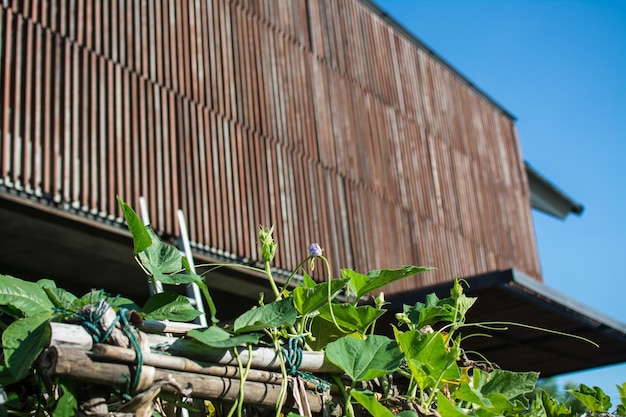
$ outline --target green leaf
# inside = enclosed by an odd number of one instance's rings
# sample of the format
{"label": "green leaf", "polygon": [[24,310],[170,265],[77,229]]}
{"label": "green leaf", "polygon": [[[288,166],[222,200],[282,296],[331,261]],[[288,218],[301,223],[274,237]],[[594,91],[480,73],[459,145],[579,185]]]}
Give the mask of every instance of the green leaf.
{"label": "green leaf", "polygon": [[598,387],[591,388],[581,383],[577,389],[565,390],[580,401],[593,413],[606,413],[611,407],[610,397],[604,393],[602,389]]}
{"label": "green leaf", "polygon": [[315,350],[321,351],[330,343],[345,336],[345,334],[335,326],[335,324],[316,315],[312,321],[309,329],[313,337],[307,342],[311,348]]}
{"label": "green leaf", "polygon": [[168,320],[184,322],[190,321],[203,314],[192,306],[188,298],[170,291],[165,292],[152,295],[147,301],[143,309],[146,319],[153,320]]}
{"label": "green leaf", "polygon": [[[344,329],[352,331],[357,331],[364,333],[368,326],[370,325],[383,314],[387,311],[383,309],[378,309],[368,305],[356,307],[354,305],[345,303],[347,304],[333,304],[332,307],[336,322]],[[329,305],[326,305],[319,309],[320,316],[326,320],[332,322],[332,318]]]}
{"label": "green leaf", "polygon": [[620,386],[621,385],[616,385],[616,387],[619,393],[619,398],[622,406],[626,407],[626,382],[625,382]]}
{"label": "green leaf", "polygon": [[350,395],[374,417],[394,417],[393,413],[386,407],[379,402],[371,391],[354,388],[350,390]]}
{"label": "green leaf", "polygon": [[533,407],[540,407],[544,412],[546,417],[567,417],[572,415],[572,411],[567,405],[560,403],[555,399],[551,397],[549,393],[542,389],[540,389],[536,396],[535,400],[533,403]]}
{"label": "green leaf", "polygon": [[376,335],[371,335],[365,340],[349,337],[344,337],[329,344],[326,348],[326,358],[341,369],[355,381],[365,381],[394,372],[402,363],[403,355],[395,341],[384,336]]}
{"label": "green leaf", "polygon": [[468,297],[463,293],[463,289],[458,279],[455,279],[453,287],[450,293],[450,299],[453,300],[456,311],[458,316],[464,317],[467,312],[475,302],[477,298],[475,297]]}
{"label": "green leaf", "polygon": [[35,361],[44,348],[48,346],[51,334],[48,322],[52,312],[45,312],[15,321],[5,329],[2,335],[2,343],[4,350],[4,357],[7,367],[14,376],[16,380],[20,380],[28,374]]}
{"label": "green leaf", "polygon": [[115,297],[107,297],[106,300],[109,305],[115,309],[124,308],[128,310],[142,311],[142,309],[130,299],[123,297],[117,296]]}
{"label": "green leaf", "polygon": [[[297,286],[292,292],[293,302],[296,309],[301,315],[305,316],[318,310],[329,302],[328,297],[328,292],[329,282],[322,282],[311,287]],[[335,297],[345,286],[349,280],[347,279],[330,280],[331,299]]]}
{"label": "green leaf", "polygon": [[250,333],[234,336],[222,329],[216,326],[214,326],[207,328],[190,330],[186,335],[210,347],[217,348],[229,348],[245,344],[257,344],[262,336],[260,333]]}
{"label": "green leaf", "polygon": [[398,269],[372,270],[366,275],[360,274],[350,269],[343,269],[341,272],[343,278],[349,278],[351,287],[355,293],[357,299],[367,294],[383,287],[398,280],[423,272],[435,269],[431,267],[405,266]]}
{"label": "green leaf", "polygon": [[488,398],[484,397],[482,393],[477,389],[471,386],[467,382],[463,381],[459,384],[459,388],[454,392],[454,399],[462,401],[466,401],[472,404],[474,404],[480,407],[491,408],[492,405]]}
{"label": "green leaf", "polygon": [[476,298],[467,297],[463,294],[463,290],[458,280],[455,280],[453,287],[451,291],[451,296],[440,300],[435,293],[428,294],[425,299],[425,303],[418,302],[413,306],[404,305],[403,310],[415,328],[420,329],[425,326],[432,325],[440,321],[445,321],[450,323],[459,322],[463,322],[466,313],[476,300]]}
{"label": "green leaf", "polygon": [[162,274],[158,271],[154,276],[156,280],[161,282],[164,284],[175,285],[192,284],[197,284],[202,281],[202,277],[196,274],[190,273],[168,274]]}
{"label": "green leaf", "polygon": [[55,408],[52,414],[53,417],[69,417],[77,415],[78,407],[78,402],[76,397],[77,387],[76,381],[70,380],[64,380],[59,383],[59,387],[61,390],[61,395],[58,400]]}
{"label": "green leaf", "polygon": [[466,417],[466,414],[459,408],[454,404],[440,391],[437,394],[437,411],[441,417]]}
{"label": "green leaf", "polygon": [[496,369],[489,373],[488,380],[481,388],[482,395],[489,396],[494,393],[500,394],[509,400],[511,400],[521,395],[532,392],[539,377],[538,372],[515,372]]}
{"label": "green leaf", "polygon": [[303,279],[301,283],[299,284],[305,288],[311,288],[318,284],[311,278],[309,274],[304,271],[303,274]]}
{"label": "green leaf", "polygon": [[501,393],[496,392],[489,395],[488,398],[492,405],[492,409],[489,411],[496,411],[501,413],[507,410],[514,410],[516,407],[516,403],[512,402]]}
{"label": "green leaf", "polygon": [[285,326],[294,325],[297,314],[291,297],[283,300],[276,301],[245,312],[234,321],[234,332],[238,333],[254,331],[269,328],[279,328]]}
{"label": "green leaf", "polygon": [[465,401],[474,404],[480,409],[482,413],[488,413],[492,415],[503,415],[507,413],[520,412],[520,413],[528,408],[528,401],[521,396],[532,391],[539,374],[532,372],[515,372],[496,370],[488,374],[484,374],[478,370],[474,370],[472,386],[465,382],[461,382],[458,389],[453,394],[455,399],[459,401]]}
{"label": "green leaf", "polygon": [[454,310],[449,304],[443,305],[427,305],[418,301],[414,306],[410,306],[404,305],[403,309],[405,313],[418,330],[428,325],[434,324],[440,321],[446,321],[451,322],[454,318]]}
{"label": "green leaf", "polygon": [[0,365],[0,389],[2,389],[1,387],[5,387],[9,385],[13,384],[18,381],[17,380],[14,375],[10,372],[9,368]]}
{"label": "green leaf", "polygon": [[195,282],[202,293],[209,309],[209,313],[211,320],[212,324],[217,324],[219,321],[216,316],[217,312],[216,311],[216,307],[208,289],[208,288],[204,281]]}
{"label": "green leaf", "polygon": [[73,294],[61,288],[51,287],[43,287],[43,288],[51,302],[58,308],[63,308],[67,310],[74,311],[78,306],[78,298]]}
{"label": "green leaf", "polygon": [[135,256],[144,251],[154,243],[148,231],[148,229],[130,206],[121,200],[121,198],[117,195],[118,204],[126,220],[127,225],[133,238],[134,248],[134,254]]}
{"label": "green leaf", "polygon": [[417,330],[401,333],[395,329],[396,339],[399,345],[406,357],[407,364],[411,372],[421,389],[432,388],[439,388],[447,380],[452,381],[460,378],[460,371],[456,363],[459,355],[458,349],[454,349],[449,347],[444,340],[443,336],[440,332],[436,332],[423,334]]}
{"label": "green leaf", "polygon": [[155,232],[150,228],[145,228],[151,240],[151,245],[138,253],[140,260],[145,269],[157,279],[160,275],[171,274],[184,271],[182,260],[182,256],[179,250],[175,247],[171,245],[163,243]]}
{"label": "green leaf", "polygon": [[45,291],[40,286],[35,283],[26,281],[6,275],[0,275],[0,305],[7,305],[18,310],[26,316],[30,316],[46,312],[51,313],[55,306],[49,299]]}

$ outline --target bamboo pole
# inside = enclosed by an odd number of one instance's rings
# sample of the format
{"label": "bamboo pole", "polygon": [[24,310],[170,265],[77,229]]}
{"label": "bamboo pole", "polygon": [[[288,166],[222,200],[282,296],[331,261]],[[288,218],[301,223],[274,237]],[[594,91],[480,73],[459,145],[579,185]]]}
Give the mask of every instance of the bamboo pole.
{"label": "bamboo pole", "polygon": [[[142,353],[142,359],[144,364],[158,368],[178,371],[183,372],[189,372],[226,378],[240,378],[240,372],[238,367],[227,365],[219,365],[196,361],[183,357],[147,352],[149,353]],[[133,350],[111,345],[99,344],[95,344],[91,351],[92,356],[102,361],[114,361],[129,364],[136,363],[136,352]],[[247,376],[246,381],[250,381],[275,384],[280,385],[283,379],[281,374],[265,370],[250,369]],[[306,388],[314,391],[317,387],[316,385],[305,381]]]}
{"label": "bamboo pole", "polygon": [[[66,348],[58,346],[53,346],[46,349],[40,358],[39,367],[43,375],[50,377],[65,377],[102,385],[126,386],[131,376],[131,369],[128,365],[98,362],[93,353],[73,348]],[[238,396],[241,380],[195,373],[161,369],[143,365],[138,392],[158,382],[173,379],[179,385],[188,389],[187,396],[194,398],[234,401]],[[269,407],[275,407],[279,397],[280,389],[280,384],[246,381],[244,403],[254,405]],[[306,390],[306,398],[313,413],[321,412],[323,405],[322,396]],[[295,408],[294,398],[290,396],[285,401],[284,406],[291,408]],[[168,385],[163,385],[163,392],[178,394],[174,388]]]}
{"label": "bamboo pole", "polygon": [[[121,364],[113,364],[94,361],[89,353],[83,350],[53,346],[46,349],[39,358],[39,368],[43,375],[51,377],[64,376],[75,379],[100,385],[117,386],[127,386],[132,377],[130,365]],[[140,392],[146,390],[155,382],[156,376],[156,368],[149,366],[143,366],[136,392]]]}
{"label": "bamboo pole", "polygon": [[207,326],[202,326],[197,324],[191,323],[185,323],[165,321],[144,320],[142,326],[141,324],[140,330],[146,333],[154,333],[159,334],[163,333],[176,334],[186,334],[189,330],[198,329]]}
{"label": "bamboo pole", "polygon": [[[234,352],[235,348],[223,349],[212,348],[194,340],[160,335],[141,333],[142,345],[146,344],[153,349],[176,356],[182,356],[196,360],[223,365],[237,366],[237,360]],[[91,350],[93,346],[93,341],[89,333],[80,326],[62,323],[50,323],[51,329],[51,346],[58,346],[76,348],[84,350]],[[254,347],[251,357],[246,347],[237,347],[239,357],[244,366],[251,360],[251,368],[274,370],[280,369],[280,360],[273,348]],[[302,363],[298,369],[305,372],[324,373],[342,373],[339,369],[326,361],[323,352],[303,352]]]}

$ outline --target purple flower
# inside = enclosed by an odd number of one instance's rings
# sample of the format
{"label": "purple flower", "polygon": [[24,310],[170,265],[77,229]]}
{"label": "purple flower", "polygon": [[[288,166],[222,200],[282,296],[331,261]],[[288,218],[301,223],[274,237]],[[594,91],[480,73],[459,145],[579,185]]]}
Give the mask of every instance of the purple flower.
{"label": "purple flower", "polygon": [[313,243],[308,246],[308,250],[310,254],[310,256],[315,257],[323,256],[322,255],[322,249],[318,243]]}

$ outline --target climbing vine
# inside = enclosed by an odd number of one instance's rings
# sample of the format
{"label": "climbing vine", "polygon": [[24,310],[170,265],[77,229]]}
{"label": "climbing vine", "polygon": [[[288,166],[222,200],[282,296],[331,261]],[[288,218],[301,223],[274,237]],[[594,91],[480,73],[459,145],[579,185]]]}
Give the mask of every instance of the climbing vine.
{"label": "climbing vine", "polygon": [[[251,367],[253,350],[260,346],[270,349],[279,360],[280,388],[274,410],[274,415],[312,415],[304,399],[288,410],[283,409],[289,395],[298,396],[294,385],[307,385],[324,398],[324,413],[335,415],[389,417],[394,416],[563,416],[578,415],[567,404],[535,388],[539,375],[533,372],[514,372],[498,369],[485,360],[480,367],[465,357],[460,329],[466,326],[466,314],[477,299],[465,295],[462,282],[454,280],[448,297],[441,299],[433,294],[398,313],[389,337],[378,334],[376,324],[381,315],[388,313],[381,287],[433,268],[412,266],[361,273],[345,268],[335,277],[318,244],[310,244],[308,254],[282,286],[273,278],[271,266],[278,247],[272,236],[273,228],[259,228],[262,265],[241,267],[256,270],[266,276],[273,291],[272,301],[267,302],[261,296],[256,307],[242,314],[229,324],[221,323],[210,292],[210,275],[196,274],[177,249],[162,242],[151,228],[142,223],[132,208],[120,200],[119,204],[133,238],[134,256],[156,290],[158,283],[173,285],[198,285],[208,308],[208,327],[190,327],[181,340],[212,349],[225,349],[233,352],[240,384],[236,397],[226,404],[213,397],[200,404],[183,401],[194,387],[183,387],[172,378],[160,382],[158,390],[153,386],[140,389],[142,365],[159,349],[146,353],[134,324],[146,321],[190,322],[201,314],[184,296],[168,291],[153,294],[142,307],[119,295],[113,296],[95,290],[78,298],[49,280],[31,282],[0,274],[0,323],[2,334],[2,358],[0,372],[0,415],[71,416],[81,408],[81,387],[76,380],[65,377],[50,378],[41,370],[43,353],[50,349],[52,323],[72,323],[87,330],[96,344],[109,343],[112,338],[121,338],[133,353],[132,374],[123,383],[100,387],[108,412],[122,413],[141,396],[149,407],[131,409],[133,415],[174,415],[183,407],[209,415],[261,415],[247,406],[246,388],[254,371]],[[619,388],[621,404],[613,408],[609,398],[600,388],[581,385],[567,392],[583,404],[586,416],[601,415],[613,411],[615,415],[626,416],[626,386],[626,382]],[[308,352],[323,352],[328,367],[322,372],[302,371],[302,357]],[[310,277],[314,268],[322,268],[327,280],[318,283]],[[168,383],[178,395],[159,389]],[[225,265],[203,265],[209,272]]]}

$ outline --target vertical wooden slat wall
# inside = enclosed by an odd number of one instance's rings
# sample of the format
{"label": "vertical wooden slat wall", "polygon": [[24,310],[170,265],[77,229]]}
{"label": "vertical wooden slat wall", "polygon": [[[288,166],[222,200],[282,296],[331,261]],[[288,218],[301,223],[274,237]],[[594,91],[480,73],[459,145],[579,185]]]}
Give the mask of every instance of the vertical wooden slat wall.
{"label": "vertical wooden slat wall", "polygon": [[1,185],[45,199],[63,209],[80,210],[108,220],[120,220],[115,194],[135,205],[145,195],[156,230],[177,236],[176,209],[184,209],[195,249],[250,260],[258,259],[255,235],[259,225],[275,225],[280,250],[276,266],[289,271],[305,256],[308,243],[320,242],[335,269],[350,267],[360,271],[409,264],[435,265],[439,271],[391,286],[390,291],[404,291],[413,287],[502,268],[516,268],[541,279],[525,175],[512,118],[420,45],[400,33],[369,7],[357,0],[294,0],[290,1],[214,0],[157,1],[99,0],[3,1],[0,10],[0,172]]}

